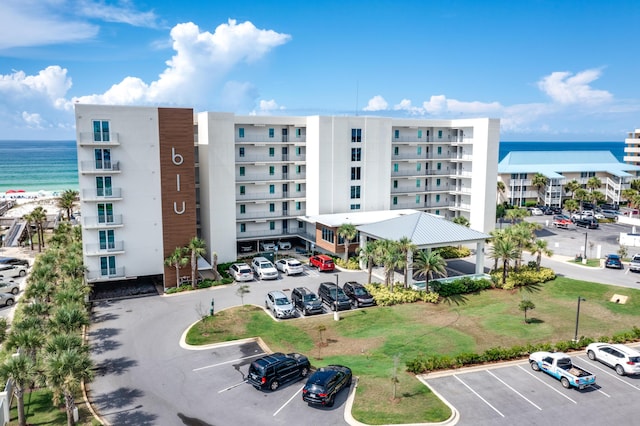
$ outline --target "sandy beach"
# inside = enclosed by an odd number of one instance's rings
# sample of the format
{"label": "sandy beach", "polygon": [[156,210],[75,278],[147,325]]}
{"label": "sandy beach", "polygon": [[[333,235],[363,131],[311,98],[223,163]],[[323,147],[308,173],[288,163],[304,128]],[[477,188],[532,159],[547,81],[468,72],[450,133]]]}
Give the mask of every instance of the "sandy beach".
{"label": "sandy beach", "polygon": [[34,210],[36,207],[41,206],[45,209],[48,215],[57,214],[60,209],[57,206],[57,192],[38,191],[38,192],[4,193],[0,195],[0,201],[12,201],[16,204],[1,217],[6,218],[20,218]]}

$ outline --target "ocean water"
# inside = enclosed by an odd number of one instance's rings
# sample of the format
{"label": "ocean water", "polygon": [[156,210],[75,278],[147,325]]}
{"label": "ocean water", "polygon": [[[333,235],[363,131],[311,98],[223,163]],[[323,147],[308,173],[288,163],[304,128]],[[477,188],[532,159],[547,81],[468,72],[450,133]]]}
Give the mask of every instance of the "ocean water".
{"label": "ocean water", "polygon": [[26,141],[6,140],[0,142],[0,194],[10,190],[23,190],[27,192],[48,191],[60,191],[68,189],[78,190],[79,186],[78,179],[78,169],[76,147],[76,141]]}
{"label": "ocean water", "polygon": [[[47,191],[61,191],[67,189],[79,189],[76,141],[30,141],[0,140],[0,194],[10,190],[23,190],[28,192]],[[510,151],[554,151],[573,150],[610,151],[621,163],[624,155],[624,141],[610,142],[515,142],[501,141],[499,149],[499,160],[503,159]]]}

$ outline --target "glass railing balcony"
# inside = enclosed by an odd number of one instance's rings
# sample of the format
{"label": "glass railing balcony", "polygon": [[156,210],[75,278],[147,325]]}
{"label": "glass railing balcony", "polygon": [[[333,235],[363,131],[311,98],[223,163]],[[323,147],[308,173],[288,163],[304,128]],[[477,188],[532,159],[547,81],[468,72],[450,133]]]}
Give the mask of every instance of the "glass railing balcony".
{"label": "glass railing balcony", "polygon": [[122,215],[106,215],[102,216],[93,216],[83,217],[83,226],[86,228],[99,228],[118,227],[123,225],[123,219]]}
{"label": "glass railing balcony", "polygon": [[88,282],[99,281],[103,280],[116,279],[120,279],[125,277],[125,267],[120,267],[118,268],[113,268],[109,270],[90,271],[86,273],[86,277]]}
{"label": "glass railing balcony", "polygon": [[300,199],[306,197],[306,191],[290,191],[286,194],[281,193],[260,192],[256,192],[241,194],[236,194],[236,202],[245,202],[251,200],[260,200],[283,199]]}
{"label": "glass railing balcony", "polygon": [[268,144],[272,143],[274,144],[304,142],[306,142],[306,135],[302,135],[298,136],[292,135],[284,136],[282,135],[271,137],[267,134],[263,135],[250,135],[242,137],[236,136],[235,139],[235,143],[264,143]]}
{"label": "glass railing balcony", "polygon": [[279,172],[281,173],[269,174],[270,173],[252,174],[239,175],[236,177],[236,181],[243,182],[261,181],[278,180],[298,180],[307,178],[305,173],[285,173]]}
{"label": "glass railing balcony", "polygon": [[102,145],[115,146],[120,145],[119,138],[119,134],[115,132],[110,132],[107,134],[94,134],[94,132],[81,132],[80,135],[79,146],[98,146]]}
{"label": "glass railing balcony", "polygon": [[115,252],[124,252],[124,241],[112,241],[114,242],[109,242],[94,244],[86,244],[85,249],[86,255],[97,255],[112,254]]}
{"label": "glass railing balcony", "polygon": [[82,193],[84,201],[90,200],[113,199],[117,199],[122,198],[122,193],[121,188],[103,188],[99,189],[84,189]]}
{"label": "glass railing balcony", "polygon": [[289,163],[301,162],[306,161],[306,155],[282,154],[272,156],[268,154],[258,155],[260,154],[246,154],[242,156],[236,154],[235,159],[235,163],[253,163],[257,162],[264,163],[291,162]]}
{"label": "glass railing balcony", "polygon": [[112,161],[108,162],[102,161],[99,162],[95,161],[82,161],[80,164],[80,173],[89,173],[120,172],[119,161]]}

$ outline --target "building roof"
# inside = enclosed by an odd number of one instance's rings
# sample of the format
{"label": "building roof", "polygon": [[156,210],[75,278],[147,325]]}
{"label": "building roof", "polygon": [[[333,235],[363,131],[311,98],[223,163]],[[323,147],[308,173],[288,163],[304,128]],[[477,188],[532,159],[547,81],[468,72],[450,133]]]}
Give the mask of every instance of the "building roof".
{"label": "building roof", "polygon": [[442,217],[422,212],[414,213],[356,227],[359,232],[377,239],[399,240],[403,237],[407,237],[416,245],[421,248],[436,247],[441,247],[446,245],[482,241],[492,237],[489,235],[452,222]]}
{"label": "building roof", "polygon": [[540,173],[549,178],[563,178],[562,173],[589,172],[605,172],[613,176],[626,177],[635,176],[627,172],[640,171],[640,166],[619,162],[610,151],[511,151],[498,165],[498,174],[523,173]]}
{"label": "building roof", "polygon": [[368,224],[415,213],[417,212],[417,210],[409,209],[400,209],[398,210],[370,211],[371,212],[351,212],[343,213],[327,214],[312,216],[301,216],[297,219],[310,223],[320,223],[329,227],[339,227],[346,223],[354,225],[354,226]]}

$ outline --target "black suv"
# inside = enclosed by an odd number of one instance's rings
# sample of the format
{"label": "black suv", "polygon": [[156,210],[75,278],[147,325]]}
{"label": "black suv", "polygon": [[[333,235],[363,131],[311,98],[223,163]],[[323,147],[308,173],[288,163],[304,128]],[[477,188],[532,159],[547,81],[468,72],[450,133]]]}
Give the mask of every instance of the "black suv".
{"label": "black suv", "polygon": [[598,221],[594,218],[581,218],[583,219],[578,219],[575,221],[575,225],[577,226],[586,228],[591,229],[595,229],[599,228],[599,226]]}
{"label": "black suv", "polygon": [[0,257],[0,264],[7,265],[22,266],[29,267],[29,263],[28,260],[15,258],[11,257]]}
{"label": "black suv", "polygon": [[262,389],[267,388],[274,392],[283,383],[305,377],[308,375],[310,368],[310,363],[307,357],[298,353],[291,353],[287,354],[279,353],[275,353],[257,359],[250,364],[247,381],[257,389]]}
{"label": "black suv", "polygon": [[319,313],[323,313],[324,312],[321,299],[314,293],[306,287],[297,287],[292,290],[291,296],[291,300],[295,308],[297,308],[304,315]]}
{"label": "black suv", "polygon": [[375,301],[373,297],[367,290],[364,285],[354,281],[348,281],[343,286],[343,290],[345,294],[349,297],[355,307],[358,308],[364,306],[371,306],[375,305]]}
{"label": "black suv", "polygon": [[336,395],[344,388],[350,388],[352,380],[352,373],[350,368],[338,365],[329,365],[318,370],[308,379],[302,391],[302,399],[309,404],[325,405],[329,407],[334,405]]}
{"label": "black suv", "polygon": [[328,282],[324,282],[319,285],[318,294],[322,301],[330,306],[333,311],[340,310],[349,310],[351,307],[351,301],[346,295],[343,290],[334,283]]}

